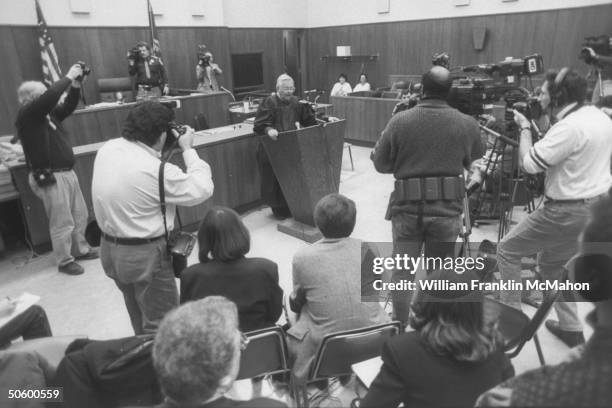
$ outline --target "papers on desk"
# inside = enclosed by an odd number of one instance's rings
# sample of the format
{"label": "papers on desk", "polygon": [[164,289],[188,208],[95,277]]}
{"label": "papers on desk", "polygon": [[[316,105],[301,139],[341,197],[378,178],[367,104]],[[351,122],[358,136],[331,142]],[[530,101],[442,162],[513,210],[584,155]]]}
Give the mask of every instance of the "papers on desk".
{"label": "papers on desk", "polygon": [[94,104],[93,104],[83,107],[84,110],[96,109],[108,107],[114,107],[122,105],[121,103],[115,102],[102,102]]}
{"label": "papers on desk", "polygon": [[357,363],[356,363],[351,366],[352,370],[363,384],[367,388],[369,389],[373,381],[378,374],[383,363],[382,359],[380,357],[377,357]]}
{"label": "papers on desk", "polygon": [[22,294],[22,295],[15,299],[16,303],[16,307],[9,315],[0,317],[0,327],[4,326],[4,325],[17,316],[25,311],[26,309],[35,304],[40,300],[40,296],[34,295],[26,292]]}

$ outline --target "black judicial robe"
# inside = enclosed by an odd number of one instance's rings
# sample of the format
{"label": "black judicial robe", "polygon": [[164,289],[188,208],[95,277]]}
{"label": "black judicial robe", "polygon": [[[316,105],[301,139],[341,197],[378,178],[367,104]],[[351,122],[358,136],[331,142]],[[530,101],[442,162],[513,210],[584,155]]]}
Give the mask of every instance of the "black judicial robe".
{"label": "black judicial robe", "polygon": [[[275,93],[265,99],[259,107],[254,124],[254,133],[267,137],[267,132],[269,128],[273,128],[280,132],[292,130],[296,130],[296,122],[305,127],[316,125],[316,120],[314,111],[308,103],[303,103],[298,101],[297,97],[293,96],[288,100],[283,100]],[[272,208],[274,212],[290,214],[287,204],[262,143],[259,143],[256,155],[259,167],[261,179],[261,195],[264,202]]]}

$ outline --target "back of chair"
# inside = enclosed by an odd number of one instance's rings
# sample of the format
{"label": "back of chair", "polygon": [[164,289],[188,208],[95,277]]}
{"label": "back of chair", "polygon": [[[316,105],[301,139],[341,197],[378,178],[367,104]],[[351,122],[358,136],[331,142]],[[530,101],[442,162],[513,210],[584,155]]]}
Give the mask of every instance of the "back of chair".
{"label": "back of chair", "polygon": [[504,351],[507,351],[517,346],[520,342],[524,333],[530,322],[529,317],[521,311],[498,301],[485,297],[483,303],[485,317],[485,321],[489,322],[497,320],[498,325],[498,329],[504,340]]}
{"label": "back of chair", "polygon": [[311,370],[309,381],[325,378],[335,377],[352,373],[351,365],[355,363],[367,360],[381,355],[383,343],[392,336],[400,333],[400,322],[395,321],[389,323],[330,334],[325,336],[318,351],[317,356]]}
{"label": "back of chair", "polygon": [[246,350],[243,350],[241,354],[240,368],[237,380],[257,377],[266,374],[280,373],[289,371],[287,360],[288,356],[286,343],[283,331],[279,326],[268,328],[245,333],[249,340]]}
{"label": "back of chair", "polygon": [[521,336],[524,340],[524,342],[528,341],[533,338],[539,328],[548,315],[560,294],[558,291],[554,291],[545,296],[540,306],[536,311],[534,315],[525,328]]}

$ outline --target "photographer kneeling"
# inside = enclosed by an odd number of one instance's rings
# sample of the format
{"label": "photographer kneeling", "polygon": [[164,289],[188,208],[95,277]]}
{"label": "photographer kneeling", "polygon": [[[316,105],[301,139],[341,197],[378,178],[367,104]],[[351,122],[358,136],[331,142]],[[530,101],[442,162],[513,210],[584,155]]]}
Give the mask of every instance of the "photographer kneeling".
{"label": "photographer kneeling", "polygon": [[[563,279],[563,265],[577,252],[577,237],[587,221],[591,204],[606,195],[612,183],[610,172],[610,160],[612,153],[612,121],[595,106],[584,106],[587,90],[587,80],[569,68],[564,68],[559,72],[548,72],[538,100],[544,111],[550,109],[553,125],[541,140],[533,144],[530,122],[516,110],[513,118],[520,128],[519,162],[525,172],[532,174],[546,172],[544,205],[532,213],[506,235],[498,245],[497,256],[502,280],[521,281],[521,258],[537,254],[540,268],[540,277],[551,281]],[[584,342],[581,323],[577,315],[577,308],[571,293],[562,293],[561,300],[554,305],[559,321],[547,320],[546,327],[569,346],[573,347]],[[521,291],[502,291],[500,300],[520,309]]]}
{"label": "photographer kneeling", "polygon": [[[99,149],[94,164],[92,187],[92,199],[97,221],[103,233],[101,248],[101,258],[103,269],[122,291],[135,334],[155,332],[160,321],[168,311],[178,305],[178,293],[170,255],[167,246],[166,230],[161,210],[159,179],[162,149],[165,144],[174,114],[173,110],[157,102],[147,101],[139,104],[130,111],[124,125],[121,137],[108,141]],[[182,149],[186,173],[174,164],[164,163],[163,185],[167,207],[167,230],[173,231],[176,205],[191,206],[199,204],[213,195],[213,183],[209,165],[200,158],[193,147],[194,139],[193,129],[185,126],[183,135],[172,129],[173,136],[178,138],[178,145]]]}

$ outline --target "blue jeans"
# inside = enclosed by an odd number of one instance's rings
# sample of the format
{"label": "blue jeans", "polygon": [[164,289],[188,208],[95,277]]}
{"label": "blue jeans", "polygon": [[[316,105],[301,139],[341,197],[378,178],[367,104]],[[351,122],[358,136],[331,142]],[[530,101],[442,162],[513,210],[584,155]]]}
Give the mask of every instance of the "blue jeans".
{"label": "blue jeans", "polygon": [[[540,278],[544,280],[561,280],[564,276],[564,266],[571,257],[578,251],[578,237],[586,224],[589,216],[591,202],[600,199],[596,197],[585,203],[563,203],[549,202],[540,207],[514,228],[500,241],[497,250],[497,256],[501,279],[521,282],[521,258],[537,255]],[[577,307],[573,301],[573,293],[563,293],[560,302],[555,303],[555,309],[558,316],[561,329],[569,331],[582,331],[582,325],[577,315]],[[502,291],[499,296],[501,301],[519,309],[521,304],[521,291]]]}
{"label": "blue jeans", "polygon": [[[454,254],[455,243],[461,230],[461,216],[445,217],[423,216],[419,226],[417,214],[399,213],[392,216],[393,256],[397,254],[406,254],[411,257],[419,257],[424,245],[424,253],[426,257],[444,257]],[[413,294],[409,291],[392,291],[392,298],[394,319],[401,321],[404,325],[408,322],[409,309]],[[415,275],[404,269],[400,270],[394,269],[392,275],[392,282],[399,282],[404,279],[414,281]]]}

